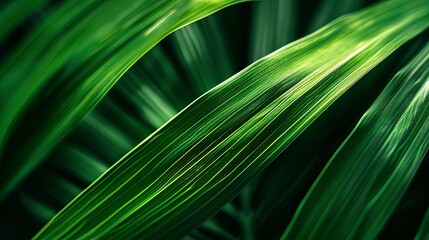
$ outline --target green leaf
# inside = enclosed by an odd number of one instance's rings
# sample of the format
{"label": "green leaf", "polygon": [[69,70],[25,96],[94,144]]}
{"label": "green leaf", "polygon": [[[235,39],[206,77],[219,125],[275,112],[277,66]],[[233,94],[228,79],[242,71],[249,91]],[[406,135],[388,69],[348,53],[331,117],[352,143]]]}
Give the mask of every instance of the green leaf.
{"label": "green leaf", "polygon": [[35,218],[45,221],[49,221],[50,218],[51,220],[54,215],[55,217],[56,212],[55,210],[48,206],[44,203],[25,193],[21,193],[20,199],[25,207]]}
{"label": "green leaf", "polygon": [[222,34],[216,21],[212,18],[208,18],[201,21],[197,24],[190,25],[172,34],[172,42],[175,46],[176,54],[180,63],[185,64],[191,83],[187,85],[188,91],[192,90],[195,96],[191,101],[212,88],[223,80],[231,76],[234,72],[232,67],[231,58],[226,50]]}
{"label": "green leaf", "polygon": [[316,13],[313,20],[311,22],[308,32],[312,32],[323,26],[325,23],[334,19],[349,12],[354,11],[358,9],[363,5],[369,0],[362,0],[358,1],[350,0],[344,0],[340,1],[334,0],[324,0],[319,2]]}
{"label": "green leaf", "polygon": [[175,30],[227,6],[245,0],[190,0],[186,1],[172,0],[135,0],[125,1],[109,0],[107,1],[67,1],[53,11],[42,22],[5,61],[0,68],[0,147],[1,160],[0,181],[0,199],[5,197],[22,179],[38,165],[61,138],[89,112],[130,66],[164,37]]}
{"label": "green leaf", "polygon": [[31,1],[25,0],[17,0],[6,3],[6,6],[0,5],[0,23],[2,23],[2,27],[0,29],[0,42],[3,41],[5,36],[18,25],[22,22],[31,14],[35,12],[39,9],[46,4],[47,0],[35,0]]}
{"label": "green leaf", "polygon": [[429,133],[429,43],[412,61],[397,74],[361,119],[353,131],[330,160],[303,200],[282,238],[284,239],[374,239],[386,223],[410,184],[429,147],[429,141],[427,137]]}
{"label": "green leaf", "polygon": [[[180,86],[187,86],[188,82],[201,82],[202,77],[198,70],[190,79],[177,73],[180,66],[175,67],[163,49],[161,45],[153,48],[125,73],[121,82],[118,82],[112,90],[94,110],[89,113],[64,143],[58,146],[48,160],[25,181],[23,185],[31,185],[31,189],[39,189],[44,187],[33,184],[35,175],[44,176],[38,172],[45,167],[58,170],[62,177],[74,181],[88,185],[102,174],[107,168],[141,141],[161,125],[178,112],[177,107],[186,105],[175,106],[189,97],[195,99],[198,95],[190,91],[179,93]],[[199,69],[206,69],[212,81],[219,83],[231,69],[230,65],[222,66],[230,61],[222,60],[227,51],[222,51],[223,42],[218,39],[220,35],[214,38],[213,34],[219,33],[215,16],[213,16],[183,28],[171,35],[161,44],[166,44],[171,39],[176,40],[174,36],[192,32],[210,32],[209,29],[215,29],[209,34],[198,34],[187,36],[179,54],[191,55],[186,62],[179,62],[183,67],[183,72],[193,72],[195,67]],[[216,55],[207,43],[211,43],[217,50]],[[173,113],[165,113],[162,108],[172,109]],[[129,109],[138,109],[137,116]],[[37,197],[39,191],[30,191]],[[47,204],[53,201],[46,197]],[[38,184],[47,184],[38,180]],[[211,57],[203,61],[205,56]],[[187,42],[194,43],[187,46]],[[120,96],[121,100],[114,98]],[[215,57],[220,54],[223,57]],[[213,66],[209,70],[208,65]],[[207,38],[212,38],[207,42]]]}
{"label": "green leaf", "polygon": [[254,11],[252,22],[254,26],[251,39],[251,58],[252,62],[266,55],[290,42],[295,39],[295,30],[297,23],[296,14],[297,10],[296,4],[297,6],[296,0],[264,0],[266,1],[257,2]]}
{"label": "green leaf", "polygon": [[36,235],[35,239],[88,239],[111,238],[173,239],[183,236],[217,211],[258,174],[331,104],[366,73],[404,43],[424,30],[429,25],[429,7],[424,0],[410,2],[400,1],[389,1],[337,20],[313,34],[284,47],[253,64],[203,95],[160,128],[113,166],[55,217]]}
{"label": "green leaf", "polygon": [[100,175],[107,170],[108,166],[107,164],[99,160],[86,151],[70,144],[62,148],[59,153],[55,155],[55,167],[77,177],[78,179],[87,184],[89,184],[95,180]]}
{"label": "green leaf", "polygon": [[426,212],[424,217],[421,223],[415,238],[415,240],[427,240],[429,237],[429,208]]}

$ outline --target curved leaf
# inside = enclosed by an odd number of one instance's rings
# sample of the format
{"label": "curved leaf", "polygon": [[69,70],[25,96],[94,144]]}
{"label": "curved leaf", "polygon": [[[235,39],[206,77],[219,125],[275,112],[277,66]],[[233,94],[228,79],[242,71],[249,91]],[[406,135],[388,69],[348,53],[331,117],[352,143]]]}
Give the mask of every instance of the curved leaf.
{"label": "curved leaf", "polygon": [[421,223],[418,231],[416,235],[415,240],[425,240],[429,238],[429,208],[426,212],[422,222]]}
{"label": "curved leaf", "polygon": [[112,167],[57,215],[36,235],[35,239],[89,239],[108,238],[171,239],[183,236],[217,211],[263,169],[313,121],[331,104],[366,73],[401,45],[425,29],[429,23],[429,8],[423,0],[406,3],[402,1],[388,1],[358,13],[341,18],[318,31],[267,56],[206,93],[174,117]]}
{"label": "curved leaf", "polygon": [[227,6],[245,0],[223,0],[219,1],[201,0],[182,1],[178,0],[137,0],[119,1],[115,0],[93,1],[67,1],[46,18],[11,55],[0,67],[0,150],[1,157],[0,180],[0,199],[5,197],[22,179],[40,163],[58,141],[90,111],[131,65],[164,37],[175,30]]}
{"label": "curved leaf", "polygon": [[5,4],[7,6],[0,5],[1,9],[0,10],[0,23],[2,23],[2,27],[0,29],[0,42],[4,40],[5,36],[6,36],[18,25],[23,21],[30,15],[46,4],[47,0],[35,0],[31,1],[23,0],[14,0],[16,1],[11,1]]}
{"label": "curved leaf", "polygon": [[429,147],[429,78],[429,43],[411,62],[396,75],[363,117],[350,135],[330,160],[303,200],[284,234],[282,239],[374,239],[386,223],[396,206],[407,189],[415,174]]}

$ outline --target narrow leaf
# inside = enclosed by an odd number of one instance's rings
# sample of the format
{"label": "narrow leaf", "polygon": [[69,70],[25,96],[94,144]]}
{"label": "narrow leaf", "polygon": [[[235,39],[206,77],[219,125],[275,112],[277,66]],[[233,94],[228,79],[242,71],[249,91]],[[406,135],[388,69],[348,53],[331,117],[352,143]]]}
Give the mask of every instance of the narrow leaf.
{"label": "narrow leaf", "polygon": [[[36,235],[35,239],[88,239],[111,238],[171,239],[183,236],[217,211],[258,174],[331,104],[366,73],[404,43],[424,30],[429,25],[429,7],[424,0],[409,2],[404,0],[387,2],[337,20],[313,34],[284,47],[253,64],[203,95],[169,121],[113,166],[55,217]],[[313,51],[317,45],[318,51]]]}
{"label": "narrow leaf", "polygon": [[33,13],[37,10],[41,8],[48,0],[35,0],[31,1],[25,0],[16,0],[14,1],[10,1],[7,3],[1,3],[7,6],[0,5],[0,23],[2,23],[2,27],[0,29],[0,42],[4,40],[5,36],[10,33],[13,29],[27,18]]}
{"label": "narrow leaf", "polygon": [[197,97],[209,90],[219,83],[233,74],[231,59],[225,47],[225,43],[222,38],[222,34],[217,23],[214,18],[208,18],[201,21],[197,24],[190,25],[174,33],[171,38],[176,50],[180,62],[185,64],[191,82],[188,84],[188,88],[192,88],[193,92]]}
{"label": "narrow leaf", "polygon": [[125,1],[109,0],[100,2],[93,0],[89,1],[67,1],[50,14],[3,63],[0,68],[0,147],[1,160],[0,177],[0,199],[4,198],[24,177],[38,165],[61,138],[90,111],[131,65],[164,37],[175,30],[227,6],[244,0],[223,0],[219,1],[199,0],[186,1],[172,0],[135,0]]}
{"label": "narrow leaf", "polygon": [[323,26],[326,23],[340,16],[349,12],[354,11],[358,9],[364,5],[368,1],[366,0],[355,1],[351,0],[344,0],[340,1],[334,0],[324,0],[319,2],[316,13],[313,20],[311,21],[308,32],[312,32]]}
{"label": "narrow leaf", "polygon": [[426,212],[424,217],[421,223],[415,238],[415,240],[427,240],[429,237],[429,208]]}
{"label": "narrow leaf", "polygon": [[252,62],[259,59],[295,39],[295,29],[297,24],[296,13],[296,0],[267,0],[265,1],[257,2],[255,6],[252,22],[254,26],[251,39],[251,54],[250,59]]}
{"label": "narrow leaf", "polygon": [[429,78],[429,43],[413,60],[396,75],[363,117],[350,135],[330,160],[309,191],[296,212],[282,239],[374,239],[386,223],[412,180],[429,147]]}

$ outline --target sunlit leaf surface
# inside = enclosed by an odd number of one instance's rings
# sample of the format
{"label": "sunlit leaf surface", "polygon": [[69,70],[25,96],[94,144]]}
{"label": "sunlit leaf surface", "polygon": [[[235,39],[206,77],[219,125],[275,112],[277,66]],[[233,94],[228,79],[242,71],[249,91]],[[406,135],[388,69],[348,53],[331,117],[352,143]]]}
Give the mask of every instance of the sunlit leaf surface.
{"label": "sunlit leaf surface", "polygon": [[[0,165],[0,200],[10,193],[16,185],[42,161],[59,140],[89,112],[132,64],[169,33],[179,28],[227,6],[244,0],[207,1],[203,0],[187,1],[169,0],[121,1],[111,0],[109,1],[68,1],[61,4],[44,19],[0,66],[0,123]],[[16,8],[13,2],[10,8]]]}
{"label": "sunlit leaf surface", "polygon": [[429,82],[429,44],[412,62],[397,74],[370,108],[365,114],[351,134],[331,159],[302,202],[282,239],[354,239],[374,239],[387,221],[412,180],[429,146]]}
{"label": "sunlit leaf surface", "polygon": [[211,90],[182,111],[133,150],[111,168],[59,214],[37,235],[36,239],[97,238],[175,238],[184,235],[218,210],[263,169],[313,121],[331,104],[366,73],[401,45],[425,29],[429,23],[429,10],[424,1],[414,1],[405,5],[400,1],[389,1],[337,20],[313,34],[289,45],[260,60]]}

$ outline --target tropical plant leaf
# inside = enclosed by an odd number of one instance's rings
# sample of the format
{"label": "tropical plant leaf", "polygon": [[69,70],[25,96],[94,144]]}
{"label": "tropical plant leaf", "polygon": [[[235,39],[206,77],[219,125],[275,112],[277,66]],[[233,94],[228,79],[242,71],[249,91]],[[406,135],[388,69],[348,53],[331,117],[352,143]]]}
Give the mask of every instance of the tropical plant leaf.
{"label": "tropical plant leaf", "polygon": [[[198,86],[204,77],[209,75],[212,87],[226,78],[232,75],[231,65],[234,59],[226,49],[225,36],[217,21],[225,14],[221,12],[187,26],[173,33],[147,53],[127,71],[121,79],[95,109],[91,111],[63,142],[56,147],[45,162],[26,179],[17,190],[23,194],[13,194],[8,200],[18,204],[13,208],[21,208],[30,215],[13,220],[20,234],[10,238],[19,239],[29,239],[48,222],[47,216],[52,216],[64,207],[70,201],[69,194],[77,195],[73,188],[69,189],[67,183],[55,187],[40,179],[47,178],[51,181],[68,181],[77,185],[82,190],[103,173],[110,166],[180,110],[203,93],[199,88],[191,88],[187,86]],[[8,210],[0,209],[0,213],[8,216],[17,214],[8,207]],[[177,44],[179,40],[175,35],[186,35],[179,48]],[[208,226],[211,230],[215,225],[213,220]],[[63,187],[63,193],[58,194],[58,187]],[[186,61],[176,61],[182,59],[186,56]],[[164,112],[163,108],[171,110]],[[55,179],[48,176],[55,175]],[[4,231],[11,232],[10,228]],[[171,49],[180,51],[167,51]]]}
{"label": "tropical plant leaf", "polygon": [[386,223],[412,180],[429,147],[428,137],[429,131],[429,43],[407,66],[396,75],[360,121],[354,130],[330,160],[305,197],[283,236],[282,239],[374,239]]}
{"label": "tropical plant leaf", "polygon": [[295,39],[295,29],[297,24],[296,13],[296,0],[269,0],[258,2],[254,10],[254,18],[252,19],[254,28],[253,29],[251,41],[251,54],[250,59],[252,62],[257,60],[290,42]]}
{"label": "tropical plant leaf", "polygon": [[429,208],[426,212],[424,217],[421,223],[415,238],[415,240],[425,240],[429,238]]}
{"label": "tropical plant leaf", "polygon": [[[268,0],[266,1],[255,2],[251,21],[253,27],[250,34],[250,39],[249,54],[247,61],[250,63],[267,55],[273,51],[291,42],[296,39],[295,31],[298,24],[298,20],[296,15],[298,2],[294,0]],[[223,232],[210,230],[209,226],[203,225],[204,230],[221,237],[224,236],[226,231],[235,232],[236,236],[249,240],[254,239],[256,235],[256,223],[258,219],[255,213],[255,205],[253,197],[256,189],[259,184],[259,180],[257,177],[241,191],[239,195],[228,204],[212,218],[207,220],[222,226],[226,215],[230,221],[234,221],[237,225],[229,224],[235,227],[230,227],[223,225]],[[230,236],[228,239],[232,239]]]}
{"label": "tropical plant leaf", "polygon": [[310,27],[308,32],[312,32],[323,26],[325,22],[330,21],[338,17],[351,11],[357,10],[365,4],[368,0],[355,1],[351,0],[345,0],[341,1],[333,0],[325,0],[320,2],[313,20],[312,19]]}
{"label": "tropical plant leaf", "polygon": [[33,13],[46,4],[47,0],[36,0],[32,1],[22,0],[14,0],[16,1],[11,1],[7,3],[2,3],[5,5],[0,5],[0,22],[8,24],[2,24],[2,28],[0,28],[0,42],[4,40],[5,36],[11,32],[14,28],[26,19],[29,15]]}
{"label": "tropical plant leaf", "polygon": [[[165,124],[117,163],[75,199],[36,235],[35,239],[106,238],[139,238],[143,239],[176,238],[184,235],[218,210],[235,195],[333,102],[362,76],[405,42],[424,30],[429,23],[429,6],[422,0],[410,2],[391,1],[380,4],[358,13],[341,18],[311,35],[293,43],[267,56],[206,93]],[[314,52],[316,45],[319,50]]]}
{"label": "tropical plant leaf", "polygon": [[29,195],[26,193],[22,193],[20,197],[21,201],[25,204],[23,204],[32,214],[35,218],[45,221],[49,221],[56,214],[56,210],[47,205],[39,200],[34,198],[34,197]]}
{"label": "tropical plant leaf", "polygon": [[[215,38],[210,34],[198,34],[188,36],[180,49],[179,57],[189,56],[186,62],[179,62],[183,67],[183,71],[194,77],[182,77],[177,71],[169,57],[161,47],[157,46],[152,49],[129,70],[123,77],[123,81],[119,82],[112,91],[94,110],[89,113],[64,143],[57,147],[46,164],[47,168],[59,170],[65,178],[78,179],[88,185],[98,177],[111,165],[175,114],[182,108],[191,102],[190,98],[196,98],[198,94],[191,91],[185,92],[180,86],[186,86],[188,81],[196,82],[200,82],[202,77],[199,71],[193,72],[195,67],[199,68],[206,68],[206,74],[210,74],[211,80],[220,83],[231,70],[230,64],[226,68],[216,67],[230,62],[223,60],[227,51],[222,51],[223,43]],[[212,34],[219,33],[213,16],[185,27],[172,34],[167,40],[176,39],[175,35],[185,34],[189,32],[202,32],[215,28]],[[224,55],[220,58],[211,55],[212,51],[206,41],[207,38],[211,38],[211,46],[216,46],[217,54]],[[122,100],[115,99],[115,95],[125,96],[126,104]],[[128,110],[136,108],[138,116],[133,116],[132,112]],[[150,71],[157,68],[161,62],[163,67],[156,71]],[[204,56],[212,56],[208,59],[202,64]],[[213,69],[208,69],[206,65],[212,65]],[[27,182],[35,182],[31,177]],[[44,168],[35,171],[36,174]],[[32,188],[41,188],[33,185]]]}
{"label": "tropical plant leaf", "polygon": [[233,65],[231,61],[232,58],[226,50],[219,27],[215,20],[216,19],[208,18],[198,23],[199,25],[194,24],[175,32],[172,36],[172,42],[177,52],[176,54],[181,63],[185,64],[193,67],[186,67],[189,77],[192,81],[189,87],[192,87],[192,91],[197,97],[206,92],[223,80],[233,75]]}
{"label": "tropical plant leaf", "polygon": [[0,68],[1,79],[0,84],[0,123],[0,154],[2,153],[2,166],[0,172],[0,198],[4,198],[21,180],[41,162],[53,147],[105,94],[130,66],[159,41],[173,31],[229,5],[244,1],[238,0],[206,1],[208,0],[180,1],[137,0],[123,1],[110,0],[101,2],[95,1],[66,2],[51,13],[5,61]]}

